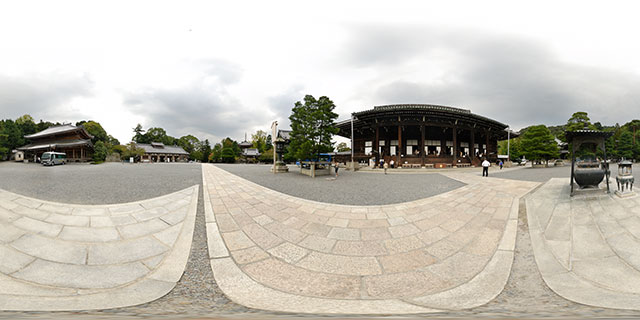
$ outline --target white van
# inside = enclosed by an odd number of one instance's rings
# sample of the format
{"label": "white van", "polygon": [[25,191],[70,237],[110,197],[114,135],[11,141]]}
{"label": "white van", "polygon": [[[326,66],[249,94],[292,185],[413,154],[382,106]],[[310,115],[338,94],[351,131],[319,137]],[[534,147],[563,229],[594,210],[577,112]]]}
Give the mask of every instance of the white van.
{"label": "white van", "polygon": [[42,165],[47,166],[51,166],[59,164],[65,164],[66,162],[66,155],[65,153],[53,152],[44,152],[41,158],[41,161]]}

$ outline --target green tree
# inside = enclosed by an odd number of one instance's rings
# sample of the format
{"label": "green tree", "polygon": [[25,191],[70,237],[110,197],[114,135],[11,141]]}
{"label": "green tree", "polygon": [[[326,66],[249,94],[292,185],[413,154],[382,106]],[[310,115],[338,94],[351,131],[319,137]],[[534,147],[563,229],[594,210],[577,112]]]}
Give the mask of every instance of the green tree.
{"label": "green tree", "polygon": [[24,115],[16,119],[15,123],[19,127],[21,132],[22,132],[22,135],[27,135],[32,134],[37,132],[37,126],[35,122],[34,121],[33,117],[27,114]]}
{"label": "green tree", "polygon": [[145,151],[143,148],[136,147],[136,143],[133,142],[129,143],[124,153],[123,152],[120,159],[127,160],[132,157],[134,158],[134,161],[140,161],[141,156],[144,155]]}
{"label": "green tree", "polygon": [[335,105],[328,97],[323,96],[316,100],[312,95],[305,95],[303,103],[299,101],[295,103],[290,118],[291,126],[292,130],[291,135],[291,141],[288,150],[288,154],[298,159],[317,159],[320,153],[325,152],[329,152],[333,150],[331,139],[333,135],[338,133],[339,129],[335,127],[334,121],[339,115],[334,113]]}
{"label": "green tree", "polygon": [[177,141],[177,145],[181,147],[188,153],[192,153],[199,143],[199,139],[192,135],[181,136]]}
{"label": "green tree", "polygon": [[569,119],[565,128],[567,132],[568,131],[585,130],[585,129],[592,130],[597,130],[596,126],[592,125],[588,116],[587,112],[575,112]]}
{"label": "green tree", "polygon": [[337,144],[336,149],[337,152],[344,152],[351,151],[351,148],[345,142],[341,142]]}
{"label": "green tree", "polygon": [[93,158],[94,162],[99,163],[103,162],[106,158],[108,151],[107,147],[105,146],[104,142],[100,141],[97,141],[94,145],[94,149]]}
{"label": "green tree", "polygon": [[545,125],[538,125],[536,126],[531,126],[521,138],[521,145],[523,153],[527,158],[536,161],[540,161],[544,160],[548,163],[549,159],[557,158],[559,154],[558,148],[553,136],[549,130]]}
{"label": "green tree", "polygon": [[202,144],[201,142],[200,150],[199,150],[201,153],[201,157],[202,158],[198,159],[205,163],[208,162],[209,158],[209,156],[211,153],[211,148],[210,143],[208,139],[206,139]]}
{"label": "green tree", "polygon": [[107,133],[101,125],[101,124],[92,120],[89,120],[89,121],[76,123],[76,125],[82,125],[88,133],[92,135],[93,136],[92,141],[94,144],[99,141],[105,142],[109,142],[108,134]]}
{"label": "green tree", "polygon": [[625,129],[624,132],[620,136],[618,143],[617,150],[617,155],[619,158],[632,159],[634,158],[633,133]]}
{"label": "green tree", "polygon": [[140,143],[144,143],[144,142],[140,140],[144,140],[143,135],[145,131],[140,123],[138,123],[134,129],[133,127],[134,136],[132,139],[132,141]]}
{"label": "green tree", "polygon": [[4,160],[8,158],[10,150],[7,146],[8,145],[7,140],[8,142],[8,135],[6,134],[0,133],[0,160]]}
{"label": "green tree", "polygon": [[218,163],[222,161],[222,150],[223,148],[221,143],[217,143],[213,148],[211,153],[210,160],[212,162]]}
{"label": "green tree", "polygon": [[265,151],[267,147],[267,136],[266,132],[262,130],[258,130],[256,133],[251,135],[253,148],[257,148],[260,153],[261,151],[261,153]]}
{"label": "green tree", "polygon": [[273,148],[269,148],[269,149],[265,151],[258,157],[258,161],[266,163],[273,163]]}
{"label": "green tree", "polygon": [[222,162],[229,163],[234,163],[236,158],[232,147],[224,147],[222,150],[221,154]]}
{"label": "green tree", "polygon": [[635,119],[625,124],[624,127],[628,128],[631,131],[632,135],[632,142],[635,147],[636,143],[636,139],[640,130],[640,120]]}

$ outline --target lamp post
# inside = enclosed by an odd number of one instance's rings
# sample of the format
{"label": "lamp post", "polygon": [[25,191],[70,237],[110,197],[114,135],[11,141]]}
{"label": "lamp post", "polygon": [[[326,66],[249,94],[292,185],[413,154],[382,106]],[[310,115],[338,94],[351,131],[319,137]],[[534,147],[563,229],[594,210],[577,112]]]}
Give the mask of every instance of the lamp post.
{"label": "lamp post", "polygon": [[354,156],[354,115],[352,112],[351,117],[351,164],[355,171]]}
{"label": "lamp post", "polygon": [[510,127],[507,127],[508,137],[508,143],[507,150],[508,148],[507,157],[507,161],[510,161],[510,130],[511,132]]}

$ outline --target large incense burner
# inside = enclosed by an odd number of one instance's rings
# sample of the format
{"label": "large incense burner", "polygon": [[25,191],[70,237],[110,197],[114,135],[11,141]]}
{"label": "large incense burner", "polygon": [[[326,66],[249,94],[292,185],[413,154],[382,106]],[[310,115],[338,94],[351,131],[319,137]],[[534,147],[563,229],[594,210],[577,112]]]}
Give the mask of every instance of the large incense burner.
{"label": "large incense burner", "polygon": [[[608,165],[605,146],[605,139],[612,135],[610,132],[602,132],[594,130],[577,130],[575,131],[568,131],[566,135],[568,142],[572,144],[571,190],[571,196],[574,196],[574,180],[580,189],[598,189],[599,185],[606,176],[606,192],[609,193],[609,177]],[[576,159],[576,153],[583,144],[593,144],[596,148],[594,151],[593,157],[584,159]],[[595,155],[598,151],[599,148],[604,159],[602,162],[598,161]]]}

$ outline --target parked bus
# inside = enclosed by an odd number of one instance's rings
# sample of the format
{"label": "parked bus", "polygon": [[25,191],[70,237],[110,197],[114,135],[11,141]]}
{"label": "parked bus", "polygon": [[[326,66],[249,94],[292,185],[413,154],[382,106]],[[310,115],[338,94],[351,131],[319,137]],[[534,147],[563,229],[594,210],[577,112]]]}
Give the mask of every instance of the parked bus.
{"label": "parked bus", "polygon": [[66,162],[66,155],[65,153],[53,152],[44,152],[41,158],[41,164],[47,166],[51,166],[59,164],[65,164]]}

